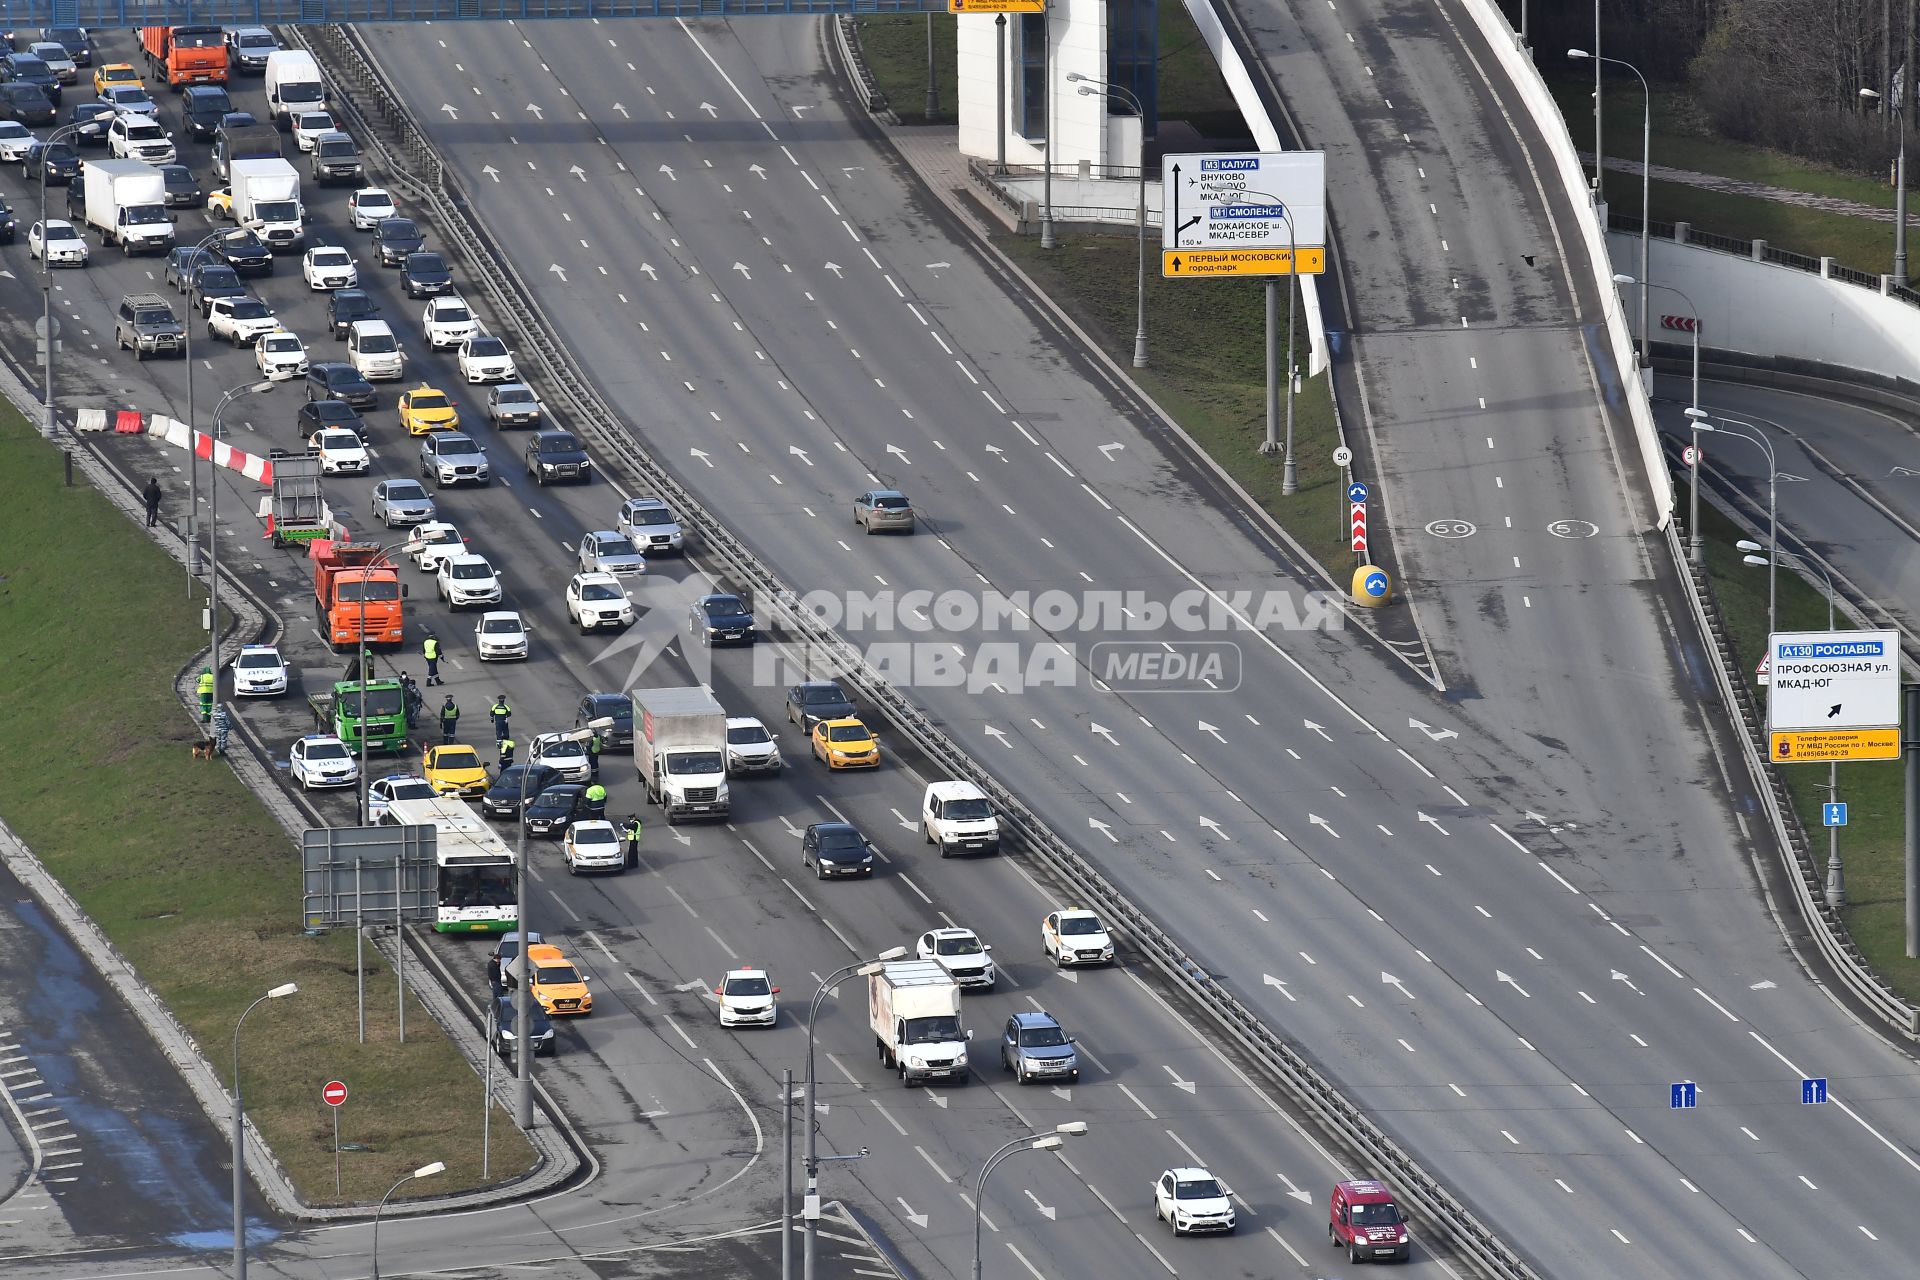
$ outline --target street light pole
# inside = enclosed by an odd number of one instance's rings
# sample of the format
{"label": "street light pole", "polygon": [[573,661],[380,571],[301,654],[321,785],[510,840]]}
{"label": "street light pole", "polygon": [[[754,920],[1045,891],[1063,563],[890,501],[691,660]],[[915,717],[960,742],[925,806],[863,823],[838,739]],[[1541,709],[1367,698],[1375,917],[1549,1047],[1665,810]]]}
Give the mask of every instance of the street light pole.
{"label": "street light pole", "polygon": [[1117,98],[1132,109],[1140,124],[1138,151],[1138,194],[1136,218],[1137,258],[1137,321],[1132,365],[1136,368],[1148,367],[1145,288],[1146,270],[1146,146],[1144,109],[1136,95],[1124,87],[1096,80],[1075,71],[1066,77],[1069,82],[1079,82],[1078,93],[1083,96],[1097,93],[1112,98]]}
{"label": "street light pole", "polygon": [[1005,13],[1000,13],[995,17],[996,34],[996,160],[994,172],[996,176],[1003,176],[1007,173],[1006,150],[1008,127],[1006,95],[1007,61],[1006,33],[1009,22]]}
{"label": "street light pole", "polygon": [[840,980],[851,975],[869,976],[880,971],[886,962],[902,958],[906,953],[905,947],[894,947],[880,953],[872,960],[851,963],[832,972],[822,981],[811,1000],[807,1018],[807,1040],[804,1109],[805,1139],[804,1168],[806,1184],[802,1205],[803,1233],[803,1280],[814,1280],[815,1272],[819,1207],[817,1178],[820,1161],[817,1150],[815,1047],[815,1024],[819,1008],[827,995]]}
{"label": "street light pole", "polygon": [[[1701,333],[1704,324],[1698,308],[1684,291],[1673,285],[1647,283],[1628,275],[1616,273],[1614,279],[1616,283],[1641,286],[1643,299],[1646,289],[1663,289],[1679,295],[1692,313],[1691,342],[1691,382],[1690,405],[1686,412],[1689,419],[1695,421],[1708,415],[1700,407],[1700,367]],[[1694,436],[1692,460],[1689,465],[1690,476],[1689,557],[1693,564],[1704,564],[1703,544],[1699,530],[1698,439]]]}
{"label": "street light pole", "polygon": [[1042,11],[1043,42],[1042,59],[1043,113],[1045,136],[1043,140],[1043,196],[1040,233],[1040,247],[1045,251],[1056,247],[1055,230],[1052,209],[1052,180],[1054,131],[1052,114],[1051,5]]}
{"label": "street light pole", "polygon": [[233,1066],[231,1108],[231,1122],[234,1253],[234,1280],[245,1280],[247,1269],[244,1192],[246,1176],[245,1169],[244,1117],[240,1079],[240,1033],[247,1016],[262,1002],[297,994],[297,984],[288,983],[274,988],[251,1002],[236,1021],[233,1044]]}
{"label": "street light pole", "polygon": [[1770,635],[1777,631],[1776,588],[1776,571],[1778,556],[1777,521],[1777,507],[1776,503],[1778,468],[1774,449],[1761,433],[1759,428],[1751,423],[1723,418],[1717,423],[1711,422],[1703,415],[1695,420],[1695,431],[1722,433],[1757,445],[1766,455],[1769,467],[1768,488],[1769,541],[1768,546],[1768,614]]}
{"label": "street light pole", "polygon": [[1087,1133],[1088,1125],[1084,1120],[1057,1125],[1052,1132],[1044,1136],[1030,1133],[1013,1139],[996,1149],[986,1160],[976,1181],[974,1195],[973,1247],[971,1273],[972,1280],[982,1280],[981,1228],[983,1215],[984,1189],[988,1176],[1001,1162],[1022,1150],[1044,1151],[1056,1149],[1063,1145],[1065,1136],[1078,1136]]}
{"label": "street light pole", "polygon": [[[1591,54],[1584,50],[1570,49],[1567,56],[1575,60],[1592,58],[1596,65],[1596,85],[1598,85],[1600,64],[1609,63],[1626,68],[1639,79],[1643,89],[1643,175],[1641,243],[1639,278],[1644,281],[1649,278],[1650,232],[1650,133],[1651,108],[1650,89],[1644,75],[1632,64],[1619,59]],[[1644,289],[1641,294],[1640,320],[1641,340],[1640,362],[1643,368],[1650,366],[1649,300]],[[1598,146],[1598,98],[1596,89],[1596,150]],[[1596,153],[1596,186],[1600,167],[1600,156]],[[1596,37],[1598,32],[1598,4],[1596,0]]]}
{"label": "street light pole", "polygon": [[[1898,146],[1895,165],[1896,197],[1895,242],[1893,276],[1895,284],[1904,287],[1908,282],[1907,261],[1907,185],[1905,179],[1905,131],[1906,105],[1913,97],[1915,90],[1911,80],[1911,45],[1907,64],[1900,74],[1900,91],[1891,107],[1898,119]],[[1871,100],[1882,100],[1882,95],[1872,88],[1861,88],[1858,95]],[[1912,8],[1909,0],[1907,11],[1908,29],[1912,24]]]}
{"label": "street light pole", "polygon": [[521,973],[515,983],[514,1001],[516,1028],[516,1122],[523,1133],[530,1131],[533,1123],[532,1082],[534,1055],[530,1046],[530,962],[527,958],[529,931],[527,920],[527,897],[526,810],[529,801],[524,774],[516,808],[518,829],[515,869],[516,902],[515,927],[519,936],[518,958]]}
{"label": "street light pole", "polygon": [[51,279],[50,260],[46,250],[46,194],[50,152],[55,143],[82,130],[84,126],[77,122],[53,129],[46,139],[40,167],[39,220],[42,236],[41,261],[43,308],[42,320],[44,349],[43,433],[49,441],[55,437],[56,421],[53,388],[53,363],[55,336],[51,307]]}
{"label": "street light pole", "polygon": [[[398,1179],[378,1203],[373,1220],[373,1230],[371,1260],[372,1280],[379,1280],[378,1246],[380,1218],[386,1203],[397,1190],[408,1181],[437,1175],[445,1170],[445,1162],[435,1161],[411,1172]],[[520,1038],[525,1039],[525,1026],[520,1029]]]}
{"label": "street light pole", "polygon": [[[188,548],[188,570],[190,577],[197,571],[199,554],[197,496],[197,459],[194,436],[197,431],[197,418],[195,410],[195,376],[192,352],[192,321],[190,313],[183,325],[183,351],[186,397],[186,411],[189,493],[186,533]],[[186,262],[187,278],[191,283],[195,266],[206,246],[226,233],[222,230],[217,230],[201,238],[194,246],[196,251]],[[192,309],[192,294],[190,288],[186,296],[188,313]]]}
{"label": "street light pole", "polygon": [[[209,521],[209,595],[208,618],[209,654],[208,667],[214,675],[216,704],[218,700],[218,683],[221,669],[219,645],[218,590],[217,500],[218,484],[216,451],[209,463],[215,469],[210,472],[209,495],[210,508]],[[243,395],[270,393],[275,385],[269,380],[258,380],[227,391],[216,405],[212,420],[215,451],[222,433],[221,422],[225,410],[232,401]]]}

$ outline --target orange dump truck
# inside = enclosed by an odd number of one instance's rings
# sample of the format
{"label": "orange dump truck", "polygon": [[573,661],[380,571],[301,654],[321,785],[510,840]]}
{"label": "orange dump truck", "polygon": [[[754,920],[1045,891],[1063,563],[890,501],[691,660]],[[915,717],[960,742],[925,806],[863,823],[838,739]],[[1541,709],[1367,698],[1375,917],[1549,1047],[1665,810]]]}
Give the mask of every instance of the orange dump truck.
{"label": "orange dump truck", "polygon": [[308,544],[313,565],[317,624],[336,653],[360,644],[363,618],[367,645],[400,645],[403,639],[403,589],[394,566],[378,545],[346,543],[328,539],[317,539]]}
{"label": "orange dump truck", "polygon": [[176,89],[192,84],[225,84],[228,79],[228,55],[223,28],[216,25],[201,26],[145,27],[139,29],[142,49],[155,77]]}

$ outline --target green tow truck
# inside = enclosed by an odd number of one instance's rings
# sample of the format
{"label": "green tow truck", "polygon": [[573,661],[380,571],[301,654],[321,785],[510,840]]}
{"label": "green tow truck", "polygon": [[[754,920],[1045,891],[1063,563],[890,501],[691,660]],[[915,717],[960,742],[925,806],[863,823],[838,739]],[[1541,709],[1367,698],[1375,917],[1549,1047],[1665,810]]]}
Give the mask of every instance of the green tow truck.
{"label": "green tow truck", "polygon": [[356,664],[350,663],[342,679],[334,684],[330,692],[309,694],[308,700],[318,731],[333,733],[352,749],[358,750],[364,725],[368,752],[403,752],[408,747],[404,688],[396,678],[370,678],[364,683],[365,713],[361,712],[362,685]]}

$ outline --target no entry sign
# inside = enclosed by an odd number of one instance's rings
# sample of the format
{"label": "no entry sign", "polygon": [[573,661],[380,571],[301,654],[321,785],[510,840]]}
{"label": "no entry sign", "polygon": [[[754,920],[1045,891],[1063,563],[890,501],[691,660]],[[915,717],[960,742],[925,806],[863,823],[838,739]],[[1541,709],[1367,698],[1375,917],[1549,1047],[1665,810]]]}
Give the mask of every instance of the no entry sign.
{"label": "no entry sign", "polygon": [[323,1088],[322,1096],[325,1103],[336,1108],[342,1106],[348,1097],[348,1089],[344,1082],[335,1080],[327,1082]]}

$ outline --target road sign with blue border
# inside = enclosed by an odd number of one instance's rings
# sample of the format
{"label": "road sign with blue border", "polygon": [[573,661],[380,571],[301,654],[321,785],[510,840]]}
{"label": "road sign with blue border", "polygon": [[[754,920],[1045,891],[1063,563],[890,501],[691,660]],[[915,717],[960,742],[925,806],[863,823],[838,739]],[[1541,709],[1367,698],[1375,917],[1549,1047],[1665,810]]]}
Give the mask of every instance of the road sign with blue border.
{"label": "road sign with blue border", "polygon": [[1364,503],[1368,501],[1370,491],[1368,486],[1363,482],[1354,481],[1350,484],[1347,493],[1349,503]]}
{"label": "road sign with blue border", "polygon": [[1674,1082],[1670,1087],[1671,1109],[1691,1109],[1697,1107],[1697,1086],[1694,1081]]}
{"label": "road sign with blue border", "polygon": [[1802,1082],[1802,1105],[1815,1105],[1828,1103],[1828,1078],[1803,1078]]}
{"label": "road sign with blue border", "polygon": [[1363,583],[1363,588],[1369,596],[1376,598],[1384,596],[1387,590],[1388,584],[1387,575],[1379,570],[1367,575]]}
{"label": "road sign with blue border", "polygon": [[1843,827],[1848,825],[1848,806],[1846,802],[1829,802],[1822,805],[1823,825],[1827,827]]}

